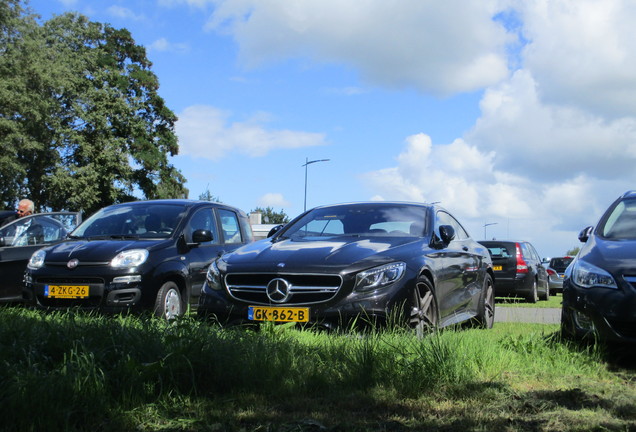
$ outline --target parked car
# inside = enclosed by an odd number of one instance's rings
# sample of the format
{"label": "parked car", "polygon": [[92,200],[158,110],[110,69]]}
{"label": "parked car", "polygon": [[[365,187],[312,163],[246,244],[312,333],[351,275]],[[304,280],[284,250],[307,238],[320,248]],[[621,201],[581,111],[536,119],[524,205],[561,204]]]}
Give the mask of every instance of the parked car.
{"label": "parked car", "polygon": [[564,335],[576,338],[599,339],[608,342],[621,342],[636,343],[636,191],[629,191],[613,202],[600,219],[596,227],[588,227],[581,231],[579,238],[584,244],[575,258],[566,270],[563,285],[562,320],[561,326]]}
{"label": "parked car", "polygon": [[524,297],[528,302],[535,303],[539,300],[548,300],[550,295],[547,271],[538,254],[531,243],[524,241],[505,241],[494,240],[478,242],[488,248],[492,258],[495,283],[495,296],[507,296]]}
{"label": "parked car", "polygon": [[62,241],[81,221],[81,215],[76,212],[50,212],[26,216],[16,219],[0,228],[0,302],[21,302],[24,273],[28,262],[31,256],[37,249]]}
{"label": "parked car", "polygon": [[57,245],[38,250],[31,258],[25,276],[24,298],[39,308],[58,309],[73,307],[111,312],[121,312],[131,310],[151,310],[158,316],[170,319],[183,314],[189,301],[196,304],[209,264],[219,255],[233,250],[253,240],[247,216],[243,211],[226,205],[204,201],[176,200],[158,200],[122,203],[104,208],[89,218],[71,233],[70,239]]}
{"label": "parked car", "polygon": [[6,224],[17,219],[17,214],[15,210],[4,210],[0,211],[0,227],[4,226]]}
{"label": "parked car", "polygon": [[559,257],[551,258],[548,263],[546,270],[548,275],[548,279],[550,294],[554,294],[563,291],[563,281],[565,270],[569,264],[573,261],[574,257],[568,256],[563,257]]}
{"label": "parked car", "polygon": [[428,329],[473,320],[486,328],[492,327],[494,316],[494,299],[491,260],[487,250],[471,238],[460,224],[450,213],[434,205],[409,203],[363,202],[320,207],[307,211],[277,231],[273,230],[269,238],[240,248],[219,258],[210,266],[199,302],[198,312],[201,317],[213,316],[222,323],[266,321],[311,323],[328,328],[365,322],[383,323],[392,316],[394,322],[401,320],[422,333]]}

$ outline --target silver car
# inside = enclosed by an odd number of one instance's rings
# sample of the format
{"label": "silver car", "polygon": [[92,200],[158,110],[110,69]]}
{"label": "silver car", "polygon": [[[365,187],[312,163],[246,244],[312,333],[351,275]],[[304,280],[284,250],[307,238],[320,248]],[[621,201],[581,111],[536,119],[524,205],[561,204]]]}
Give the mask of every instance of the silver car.
{"label": "silver car", "polygon": [[561,293],[563,292],[563,282],[564,274],[565,270],[568,266],[574,259],[574,257],[568,256],[563,257],[558,257],[552,258],[547,266],[548,280],[549,284],[550,294]]}

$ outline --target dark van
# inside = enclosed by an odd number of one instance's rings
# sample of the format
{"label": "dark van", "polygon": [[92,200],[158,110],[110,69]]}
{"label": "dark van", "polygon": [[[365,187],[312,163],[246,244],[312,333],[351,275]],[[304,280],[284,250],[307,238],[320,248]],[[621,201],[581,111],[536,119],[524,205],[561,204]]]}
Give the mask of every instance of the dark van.
{"label": "dark van", "polygon": [[528,302],[535,303],[539,300],[548,300],[550,294],[548,284],[548,278],[546,269],[534,247],[529,242],[521,241],[478,241],[489,250],[493,263],[493,270],[495,278],[495,296],[507,296],[524,297]]}
{"label": "dark van", "polygon": [[111,312],[122,312],[130,310],[151,310],[157,316],[169,319],[182,315],[186,311],[188,303],[196,304],[210,263],[219,256],[252,241],[252,234],[247,215],[242,211],[223,204],[204,201],[178,200],[155,200],[123,203],[103,208],[75,229],[65,242],[35,251],[27,265],[23,298],[39,308],[56,309],[75,307]]}

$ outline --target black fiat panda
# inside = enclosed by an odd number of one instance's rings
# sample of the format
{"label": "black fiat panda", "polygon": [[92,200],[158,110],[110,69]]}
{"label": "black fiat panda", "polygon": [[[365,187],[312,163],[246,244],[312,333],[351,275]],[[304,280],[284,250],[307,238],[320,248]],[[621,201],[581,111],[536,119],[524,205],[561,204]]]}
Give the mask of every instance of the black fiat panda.
{"label": "black fiat panda", "polygon": [[223,204],[205,201],[177,200],[154,200],[122,203],[103,208],[77,227],[64,242],[38,250],[31,256],[25,275],[23,298],[39,308],[56,309],[75,307],[111,312],[150,310],[157,316],[170,319],[183,315],[189,303],[196,304],[209,266],[213,259],[252,241],[252,233],[247,216],[243,211]]}

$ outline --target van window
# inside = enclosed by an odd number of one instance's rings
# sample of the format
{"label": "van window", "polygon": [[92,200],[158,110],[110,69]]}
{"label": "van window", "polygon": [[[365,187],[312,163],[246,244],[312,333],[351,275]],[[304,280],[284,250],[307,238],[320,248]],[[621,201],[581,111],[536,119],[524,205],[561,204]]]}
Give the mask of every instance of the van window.
{"label": "van window", "polygon": [[211,231],[213,237],[212,241],[205,244],[219,243],[219,237],[212,208],[204,208],[196,211],[196,213],[192,216],[189,227],[189,238],[192,239],[192,233],[196,230],[202,229]]}
{"label": "van window", "polygon": [[226,244],[234,244],[242,242],[242,237],[240,229],[240,224],[236,213],[228,210],[223,209],[219,209],[219,215],[221,222],[221,226]]}

